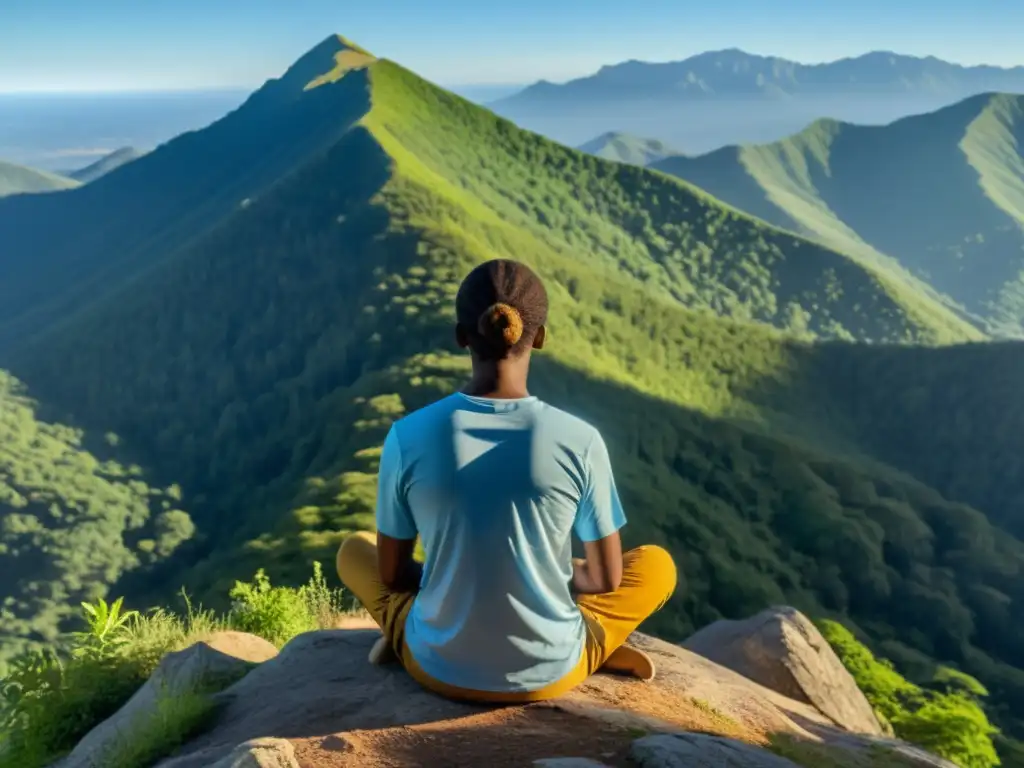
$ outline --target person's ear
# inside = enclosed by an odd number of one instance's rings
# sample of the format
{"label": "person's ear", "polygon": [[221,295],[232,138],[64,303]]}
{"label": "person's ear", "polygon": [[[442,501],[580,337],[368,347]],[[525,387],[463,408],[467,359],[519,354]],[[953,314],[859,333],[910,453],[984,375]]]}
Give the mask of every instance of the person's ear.
{"label": "person's ear", "polygon": [[461,324],[456,324],[455,331],[455,339],[457,344],[460,349],[466,349],[469,345],[469,338],[468,334]]}
{"label": "person's ear", "polygon": [[532,347],[535,349],[539,350],[543,349],[546,339],[546,330],[545,326],[541,326],[535,335]]}

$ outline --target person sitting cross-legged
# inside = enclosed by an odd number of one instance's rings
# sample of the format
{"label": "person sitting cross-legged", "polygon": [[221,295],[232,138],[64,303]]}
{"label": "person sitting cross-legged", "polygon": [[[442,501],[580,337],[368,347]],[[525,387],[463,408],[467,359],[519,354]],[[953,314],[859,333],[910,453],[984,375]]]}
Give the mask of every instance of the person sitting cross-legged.
{"label": "person sitting cross-legged", "polygon": [[[539,701],[562,695],[602,668],[650,680],[655,668],[649,656],[624,644],[630,634],[669,599],[676,586],[676,566],[666,550],[652,545],[621,552],[620,531],[626,522],[605,443],[595,427],[530,395],[526,384],[532,350],[543,348],[548,304],[545,288],[535,272],[515,261],[495,260],[478,266],[465,279],[456,295],[456,341],[472,353],[472,378],[464,390],[410,414],[392,425],[381,454],[376,517],[377,534],[355,534],[343,542],[336,557],[339,576],[381,627],[383,633],[370,658],[379,663],[395,657],[418,683],[449,698],[498,703]],[[573,533],[583,542],[585,558],[572,558]],[[426,556],[422,566],[412,557],[419,536]]]}

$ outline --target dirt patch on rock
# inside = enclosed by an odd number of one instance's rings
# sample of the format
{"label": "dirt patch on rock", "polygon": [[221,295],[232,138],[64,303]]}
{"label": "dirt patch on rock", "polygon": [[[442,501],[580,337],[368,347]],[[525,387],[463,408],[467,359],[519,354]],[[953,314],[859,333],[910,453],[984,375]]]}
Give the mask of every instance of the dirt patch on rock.
{"label": "dirt patch on rock", "polygon": [[300,768],[438,768],[475,765],[491,768],[521,768],[540,758],[557,757],[588,757],[611,766],[626,766],[625,757],[631,741],[641,734],[634,729],[610,726],[596,727],[593,719],[544,705],[497,709],[461,718],[414,725],[373,730],[358,730],[317,738],[293,740]]}

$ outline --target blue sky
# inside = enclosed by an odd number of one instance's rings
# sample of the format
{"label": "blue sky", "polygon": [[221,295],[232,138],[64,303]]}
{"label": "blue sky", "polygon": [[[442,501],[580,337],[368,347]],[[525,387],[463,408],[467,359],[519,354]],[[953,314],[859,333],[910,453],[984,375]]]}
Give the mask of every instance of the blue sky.
{"label": "blue sky", "polygon": [[542,78],[559,81],[590,73],[602,65],[633,58],[656,61],[676,60],[704,50],[731,47],[807,61],[823,61],[880,48],[918,55],[932,54],[961,63],[1024,64],[1021,32],[1024,28],[1024,2],[1017,0],[713,0],[329,0],[0,0],[0,91],[136,90],[252,86],[280,73],[294,59],[332,32],[339,32],[379,55],[391,58],[443,85],[526,83]]}

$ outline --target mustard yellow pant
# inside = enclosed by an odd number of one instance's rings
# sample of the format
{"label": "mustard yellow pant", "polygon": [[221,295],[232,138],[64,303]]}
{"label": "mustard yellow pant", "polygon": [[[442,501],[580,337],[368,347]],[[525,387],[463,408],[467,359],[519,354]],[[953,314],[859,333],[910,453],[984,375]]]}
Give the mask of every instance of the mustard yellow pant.
{"label": "mustard yellow pant", "polygon": [[362,604],[381,628],[408,673],[423,686],[449,698],[498,703],[518,703],[550,699],[566,693],[599,669],[609,657],[647,617],[663,606],[675,589],[677,577],[675,565],[667,551],[657,546],[641,546],[623,554],[623,576],[619,589],[612,593],[578,596],[578,604],[588,629],[583,653],[577,667],[563,678],[539,690],[524,692],[483,692],[458,688],[430,678],[417,664],[405,642],[405,622],[415,597],[415,592],[395,592],[384,586],[379,577],[376,535],[364,532],[353,535],[344,541],[337,554],[337,571],[342,582]]}

